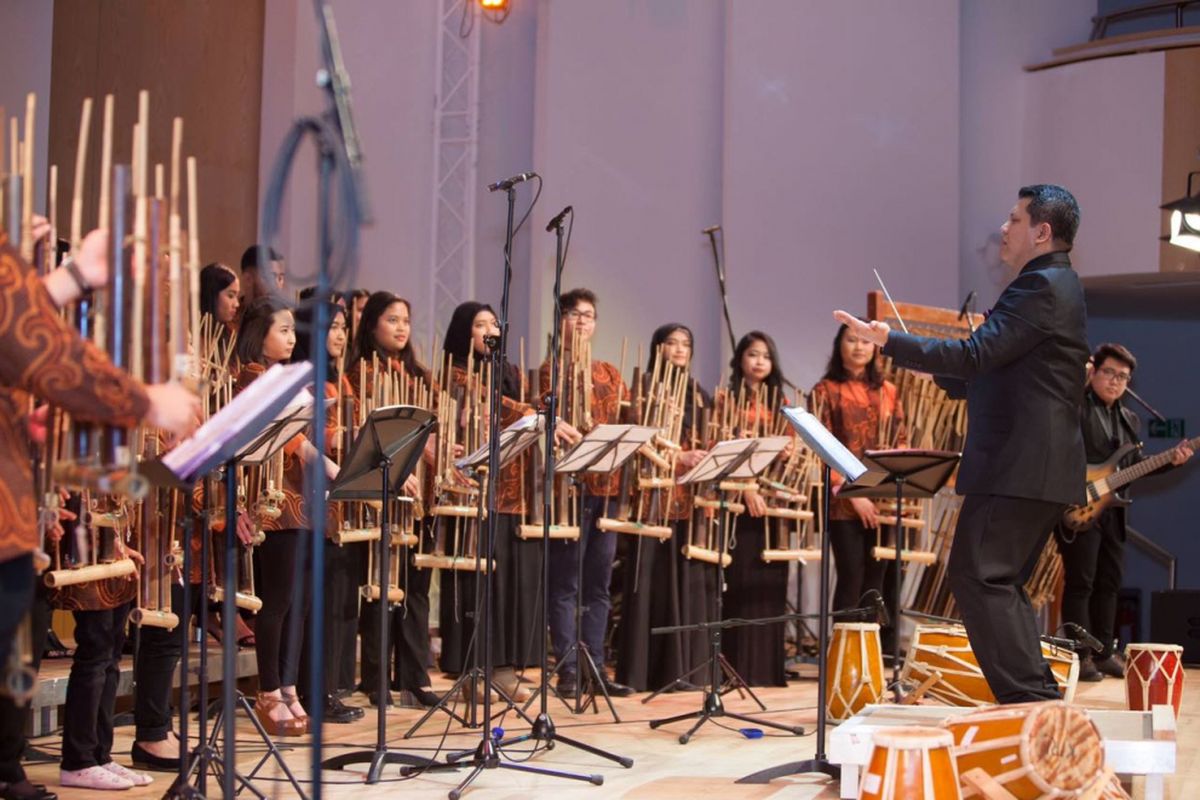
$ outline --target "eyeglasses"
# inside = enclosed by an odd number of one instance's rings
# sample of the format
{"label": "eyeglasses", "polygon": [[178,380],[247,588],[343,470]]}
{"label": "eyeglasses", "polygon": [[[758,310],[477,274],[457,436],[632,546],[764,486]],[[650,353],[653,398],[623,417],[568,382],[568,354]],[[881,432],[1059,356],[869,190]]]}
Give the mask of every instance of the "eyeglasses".
{"label": "eyeglasses", "polygon": [[1131,379],[1131,373],[1127,372],[1121,372],[1108,367],[1103,367],[1099,369],[1099,373],[1106,378],[1122,383],[1128,383]]}
{"label": "eyeglasses", "polygon": [[578,321],[595,322],[597,318],[595,312],[588,311],[584,312],[576,310],[571,310],[566,312],[565,311],[565,316],[573,321]]}

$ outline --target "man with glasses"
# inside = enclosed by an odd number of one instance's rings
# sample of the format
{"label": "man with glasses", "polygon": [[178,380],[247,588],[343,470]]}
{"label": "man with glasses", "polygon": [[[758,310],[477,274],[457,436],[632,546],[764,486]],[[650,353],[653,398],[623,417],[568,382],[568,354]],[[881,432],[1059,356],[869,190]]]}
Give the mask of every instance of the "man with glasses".
{"label": "man with glasses", "polygon": [[[1092,528],[1079,532],[1060,530],[1055,535],[1064,566],[1063,621],[1080,624],[1102,643],[1104,649],[1093,654],[1088,651],[1081,652],[1080,681],[1099,681],[1106,675],[1123,677],[1125,665],[1120,654],[1114,651],[1114,631],[1118,594],[1122,583],[1124,542],[1126,537],[1126,516],[1124,506],[1110,506],[1099,515]],[[1139,442],[1140,418],[1121,403],[1136,366],[1136,359],[1128,349],[1119,344],[1105,343],[1096,349],[1091,358],[1092,369],[1081,410],[1081,426],[1088,464],[1104,463],[1118,449],[1126,444]],[[1176,467],[1193,455],[1186,442],[1175,448],[1171,460]],[[1135,449],[1119,464],[1120,469],[1130,466],[1145,457]]]}
{"label": "man with glasses", "polygon": [[[577,591],[579,547],[583,548],[581,640],[598,667],[608,695],[622,697],[633,694],[633,689],[610,680],[604,668],[604,641],[611,605],[609,588],[616,546],[616,534],[599,530],[595,525],[619,491],[619,472],[612,475],[587,475],[584,480],[585,497],[579,541],[555,540],[550,543],[549,628],[556,657],[562,661],[556,689],[563,698],[574,698],[579,690],[576,654],[570,649],[577,641],[574,607]],[[596,425],[620,423],[621,401],[630,396],[618,369],[610,363],[590,358],[590,343],[595,332],[597,319],[596,296],[590,290],[581,288],[569,291],[559,297],[563,318],[563,362],[559,369],[563,391],[557,402],[562,417],[584,433]],[[548,361],[540,366],[539,383],[542,396],[550,389],[550,370]],[[586,370],[591,380],[578,387],[570,377],[574,364]],[[585,388],[589,393],[585,414],[573,414],[571,410],[586,407],[571,395]]]}

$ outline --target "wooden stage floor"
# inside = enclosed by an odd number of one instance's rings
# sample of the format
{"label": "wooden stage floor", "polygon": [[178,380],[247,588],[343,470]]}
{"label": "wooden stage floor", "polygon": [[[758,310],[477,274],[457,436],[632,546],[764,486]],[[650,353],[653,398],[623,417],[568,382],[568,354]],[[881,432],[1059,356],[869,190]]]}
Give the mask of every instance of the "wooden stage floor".
{"label": "wooden stage floor", "polygon": [[[640,696],[614,701],[623,723],[615,725],[607,714],[573,716],[552,696],[551,714],[561,733],[635,760],[631,770],[563,745],[539,754],[529,763],[540,767],[604,776],[603,786],[503,770],[484,771],[465,796],[485,800],[492,798],[626,798],[630,800],[710,797],[735,800],[765,798],[837,798],[837,783],[814,776],[796,776],[765,785],[737,785],[734,779],[759,769],[813,756],[816,680],[799,680],[787,687],[757,691],[769,710],[761,718],[805,727],[808,735],[797,737],[765,729],[763,738],[749,740],[735,730],[745,724],[732,720],[717,720],[734,731],[707,723],[685,747],[676,738],[685,728],[682,723],[651,731],[648,720],[697,709],[701,696],[697,693],[664,695],[645,705]],[[397,767],[387,767],[384,780],[373,786],[363,784],[364,767],[357,772],[324,772],[324,797],[366,800],[402,795],[407,798],[443,798],[466,774],[466,770],[401,779]],[[389,748],[418,755],[472,747],[480,741],[478,730],[466,731],[439,712],[410,740],[401,738],[422,712],[400,708],[388,712]],[[1200,779],[1200,690],[1185,687],[1183,711],[1178,724],[1178,770],[1167,782],[1167,797],[1181,800],[1197,796]],[[349,702],[367,707],[367,718],[352,725],[327,725],[325,737],[325,757],[355,749],[374,748],[375,717],[364,696],[355,694]],[[1081,684],[1075,702],[1087,708],[1124,708],[1123,682],[1108,677],[1101,683]],[[288,764],[302,781],[310,780],[308,737],[282,742]],[[239,767],[249,770],[263,751],[249,722],[239,718]],[[290,785],[270,779],[280,774],[273,765],[264,768],[256,785],[270,799],[296,796]],[[124,798],[161,798],[173,776],[159,772],[153,785],[117,794]],[[117,761],[129,765],[132,725],[117,729],[114,753]],[[57,764],[32,764],[28,769],[31,779],[55,786],[58,779]],[[32,741],[40,751],[58,753],[59,736],[45,736]],[[58,790],[62,800],[95,799],[97,792]],[[751,713],[753,702],[732,697],[726,704],[730,711]],[[511,717],[500,724],[511,734],[528,727]],[[1188,670],[1187,686],[1195,687],[1200,670]],[[525,746],[511,754],[514,759],[523,758],[529,749]],[[219,787],[210,780],[210,797],[220,796]],[[1134,783],[1134,797],[1142,796],[1140,778]],[[435,678],[435,689],[448,687],[448,681]]]}

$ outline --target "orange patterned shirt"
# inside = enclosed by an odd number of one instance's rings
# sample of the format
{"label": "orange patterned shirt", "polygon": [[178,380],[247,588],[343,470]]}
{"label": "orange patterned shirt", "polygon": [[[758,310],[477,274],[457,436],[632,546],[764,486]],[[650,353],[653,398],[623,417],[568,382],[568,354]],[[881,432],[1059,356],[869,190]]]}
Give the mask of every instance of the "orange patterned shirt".
{"label": "orange patterned shirt", "polygon": [[[590,409],[592,425],[621,423],[621,402],[629,400],[630,393],[617,368],[610,363],[593,359],[591,366],[591,386]],[[587,474],[584,481],[589,496],[614,497],[620,493],[621,469],[607,475]],[[544,398],[549,391],[550,377],[549,362],[544,362],[539,369],[539,397]],[[585,427],[582,420],[566,419],[584,434],[590,429]],[[560,398],[560,408],[564,405]]]}
{"label": "orange patterned shirt", "polygon": [[70,413],[74,419],[126,426],[135,425],[147,412],[150,403],[143,386],[112,365],[104,354],[65,325],[36,272],[9,245],[7,235],[0,233],[0,380],[0,563],[33,551],[38,545],[38,501],[35,497],[29,443],[23,420],[30,407],[30,394]]}

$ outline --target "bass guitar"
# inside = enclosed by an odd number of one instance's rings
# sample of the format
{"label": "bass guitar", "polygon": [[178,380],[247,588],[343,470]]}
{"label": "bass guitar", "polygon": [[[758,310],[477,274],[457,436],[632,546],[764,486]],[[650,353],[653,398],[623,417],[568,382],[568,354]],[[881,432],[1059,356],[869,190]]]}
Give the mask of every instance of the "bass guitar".
{"label": "bass guitar", "polygon": [[[1062,522],[1069,530],[1082,531],[1091,527],[1102,511],[1112,506],[1127,506],[1131,502],[1115,494],[1123,487],[1153,472],[1170,463],[1174,448],[1147,458],[1124,469],[1117,469],[1121,460],[1139,446],[1134,444],[1127,444],[1119,448],[1106,462],[1087,466],[1086,485],[1087,505],[1073,506],[1064,512]],[[1200,445],[1200,436],[1186,442],[1193,449]]]}

